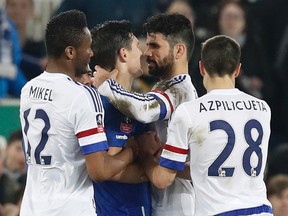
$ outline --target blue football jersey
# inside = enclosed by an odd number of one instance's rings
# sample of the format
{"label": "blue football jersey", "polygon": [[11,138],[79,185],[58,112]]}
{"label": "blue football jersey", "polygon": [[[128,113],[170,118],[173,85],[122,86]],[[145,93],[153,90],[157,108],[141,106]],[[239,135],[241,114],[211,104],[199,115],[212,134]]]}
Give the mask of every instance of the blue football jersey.
{"label": "blue football jersey", "polygon": [[[147,216],[151,215],[151,203],[149,189],[149,183],[147,182],[143,183],[131,184],[122,183],[114,181],[105,181],[99,183],[93,182],[94,190],[94,197],[96,202],[97,214],[99,216],[119,216],[123,215],[143,216],[143,215]],[[146,125],[124,115],[111,104],[106,97],[102,96],[101,97],[105,111],[104,125],[105,125],[106,134],[109,147],[124,147],[127,140],[132,135],[136,136],[147,130],[147,126]]]}

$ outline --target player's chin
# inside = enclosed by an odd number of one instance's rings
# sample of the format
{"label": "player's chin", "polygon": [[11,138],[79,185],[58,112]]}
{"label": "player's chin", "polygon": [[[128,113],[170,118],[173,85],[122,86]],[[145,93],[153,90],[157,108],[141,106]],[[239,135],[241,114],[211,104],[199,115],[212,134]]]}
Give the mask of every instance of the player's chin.
{"label": "player's chin", "polygon": [[143,75],[143,70],[141,69],[139,69],[136,75],[136,77],[139,77]]}
{"label": "player's chin", "polygon": [[157,71],[155,67],[148,67],[148,73],[152,76],[157,76]]}

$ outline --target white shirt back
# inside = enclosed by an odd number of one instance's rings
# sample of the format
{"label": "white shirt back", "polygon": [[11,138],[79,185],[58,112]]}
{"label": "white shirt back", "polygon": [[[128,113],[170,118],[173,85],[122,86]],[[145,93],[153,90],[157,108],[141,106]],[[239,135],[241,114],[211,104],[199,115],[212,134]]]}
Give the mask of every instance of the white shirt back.
{"label": "white shirt back", "polygon": [[44,73],[27,83],[22,90],[20,106],[20,116],[24,139],[24,145],[28,167],[27,178],[27,182],[21,208],[21,216],[58,215],[95,215],[92,184],[86,169],[84,155],[82,155],[104,150],[108,148],[102,123],[96,122],[99,117],[103,120],[104,113],[101,101],[97,92],[93,89],[86,87],[74,82],[67,76],[63,74],[55,74],[44,72]]}
{"label": "white shirt back", "polygon": [[266,188],[263,179],[264,171],[267,158],[268,144],[270,133],[270,124],[271,112],[269,107],[266,102],[246,94],[236,89],[230,89],[226,90],[213,90],[206,95],[192,102],[182,103],[175,112],[169,125],[167,145],[160,158],[164,162],[170,161],[170,168],[180,164],[182,167],[190,150],[190,160],[191,174],[195,189],[196,197],[196,215],[215,215],[221,213],[239,209],[255,207],[263,205],[271,206],[266,196]]}

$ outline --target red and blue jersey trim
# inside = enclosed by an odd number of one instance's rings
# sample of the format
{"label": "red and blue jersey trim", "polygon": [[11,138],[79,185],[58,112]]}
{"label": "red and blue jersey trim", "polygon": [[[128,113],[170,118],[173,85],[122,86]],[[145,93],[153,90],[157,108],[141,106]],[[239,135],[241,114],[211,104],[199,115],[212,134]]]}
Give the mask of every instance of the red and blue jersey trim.
{"label": "red and blue jersey trim", "polygon": [[165,143],[164,148],[165,150],[180,154],[188,154],[188,149],[184,149],[176,147],[166,144]]}
{"label": "red and blue jersey trim", "polygon": [[92,135],[100,133],[102,133],[106,130],[103,129],[103,127],[97,128],[99,127],[95,128],[94,128],[83,131],[76,134],[76,135],[78,139]]}

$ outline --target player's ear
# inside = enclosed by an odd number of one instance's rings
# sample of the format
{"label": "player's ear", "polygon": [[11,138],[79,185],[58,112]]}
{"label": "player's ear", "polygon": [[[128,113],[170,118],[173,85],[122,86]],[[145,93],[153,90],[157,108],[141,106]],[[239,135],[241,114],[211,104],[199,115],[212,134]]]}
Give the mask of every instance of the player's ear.
{"label": "player's ear", "polygon": [[235,78],[239,76],[241,69],[241,63],[239,63],[235,70]]}
{"label": "player's ear", "polygon": [[65,49],[65,52],[64,50],[67,59],[70,60],[72,60],[74,58],[75,52],[75,48],[71,46],[67,46]]}
{"label": "player's ear", "polygon": [[204,78],[205,72],[204,66],[201,60],[199,62],[199,67],[200,73]]}
{"label": "player's ear", "polygon": [[127,60],[127,50],[125,48],[121,48],[118,53],[119,58],[121,62],[126,62]]}
{"label": "player's ear", "polygon": [[186,49],[185,45],[183,43],[180,43],[176,44],[176,45],[174,49],[175,51],[174,55],[176,59],[180,59],[185,53]]}

